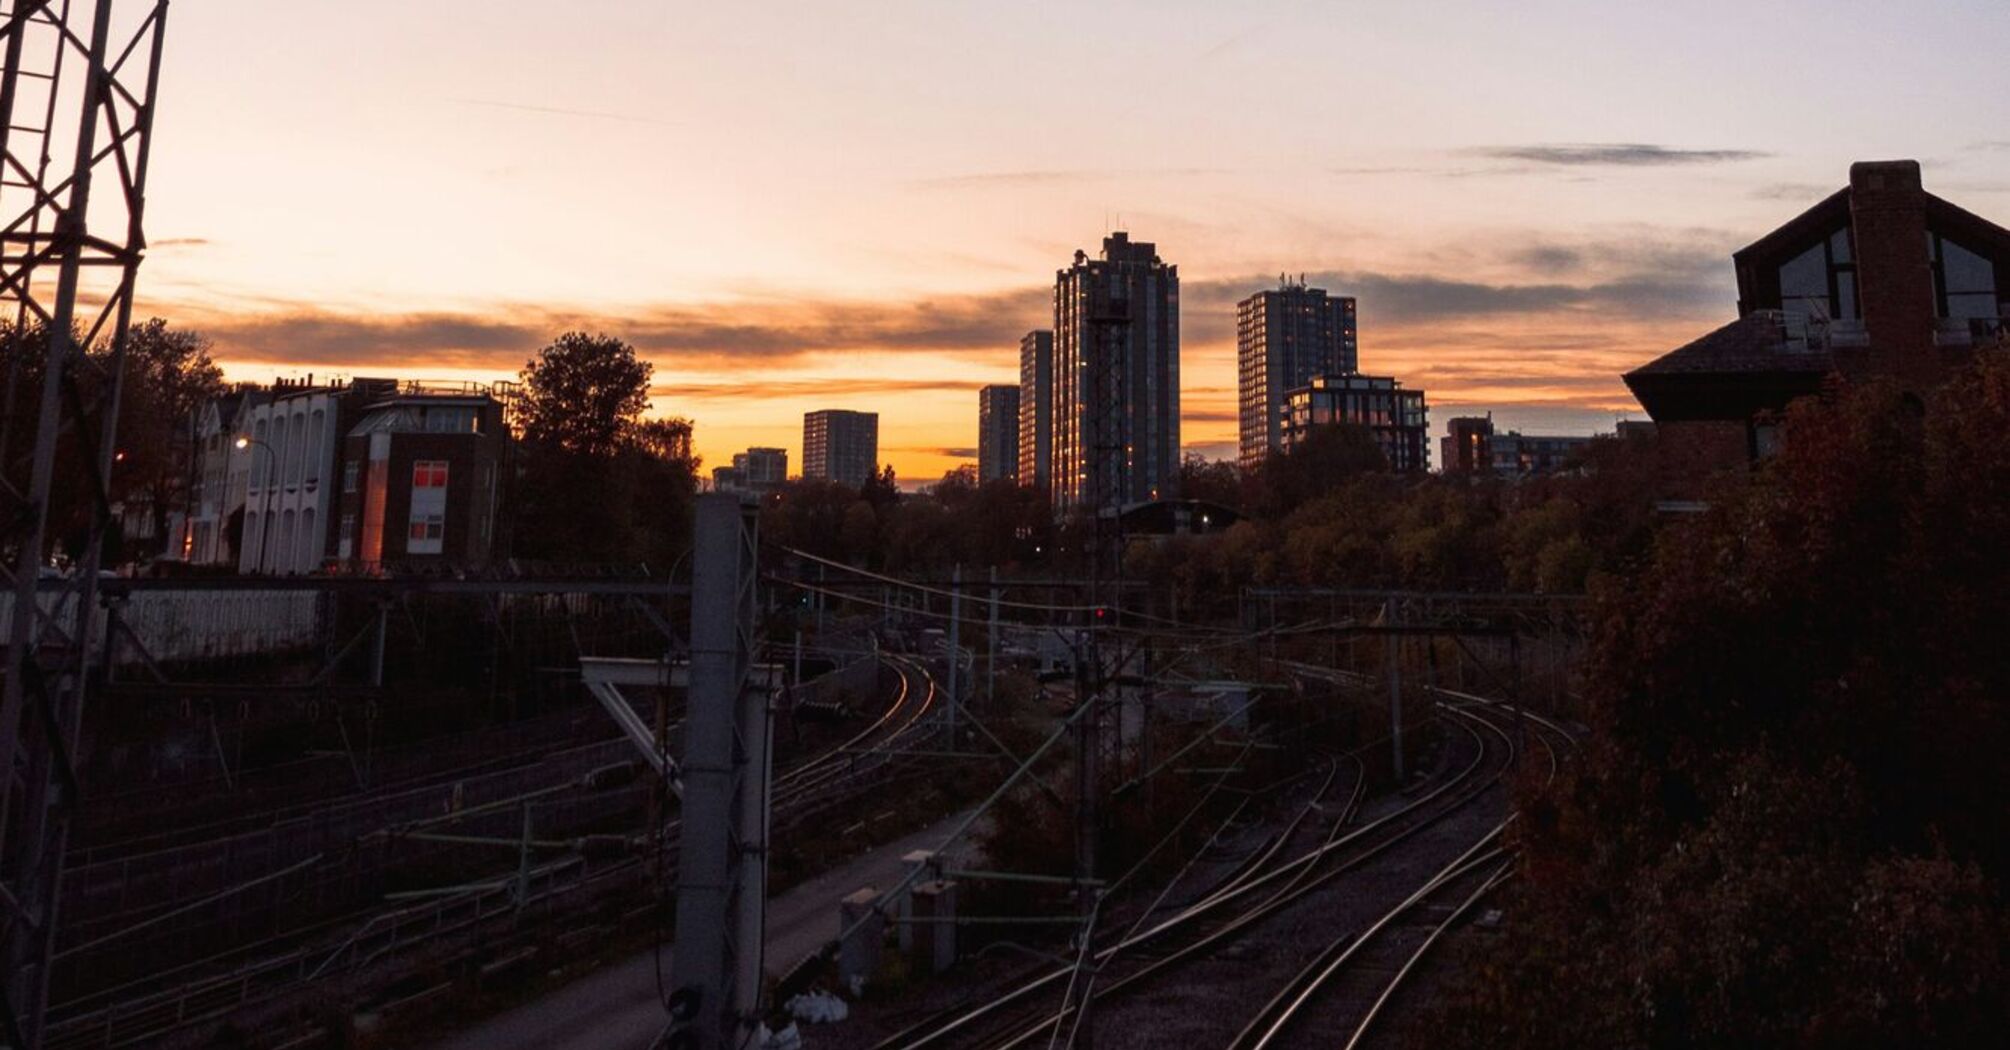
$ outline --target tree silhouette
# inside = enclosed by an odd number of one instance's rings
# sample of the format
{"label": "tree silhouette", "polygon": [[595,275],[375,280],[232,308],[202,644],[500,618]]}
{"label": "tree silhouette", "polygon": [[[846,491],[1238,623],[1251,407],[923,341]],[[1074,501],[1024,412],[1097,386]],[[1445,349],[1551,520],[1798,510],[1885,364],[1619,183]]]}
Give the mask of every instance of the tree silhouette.
{"label": "tree silhouette", "polygon": [[648,406],[648,386],[654,366],[637,358],[633,346],[617,338],[574,331],[563,334],[532,357],[519,372],[524,388],[518,408],[523,440],[529,443],[592,456],[611,456]]}
{"label": "tree silhouette", "polygon": [[1255,502],[1270,516],[1281,517],[1362,474],[1388,470],[1388,463],[1368,430],[1352,424],[1338,423],[1313,427],[1302,441],[1290,450],[1269,455],[1258,472],[1260,496]]}
{"label": "tree silhouette", "polygon": [[171,328],[165,320],[155,317],[129,331],[118,426],[118,459],[112,475],[113,498],[144,502],[151,516],[155,554],[174,537],[166,536],[169,513],[186,502],[195,452],[194,421],[201,406],[225,390],[221,370],[210,357],[211,340],[197,331]]}
{"label": "tree silhouette", "polygon": [[691,448],[691,421],[679,418],[643,419],[653,367],[621,339],[575,331],[563,334],[529,360],[520,373],[525,387],[518,411],[523,445],[514,556],[558,562],[619,563],[667,572],[688,543],[698,461]]}

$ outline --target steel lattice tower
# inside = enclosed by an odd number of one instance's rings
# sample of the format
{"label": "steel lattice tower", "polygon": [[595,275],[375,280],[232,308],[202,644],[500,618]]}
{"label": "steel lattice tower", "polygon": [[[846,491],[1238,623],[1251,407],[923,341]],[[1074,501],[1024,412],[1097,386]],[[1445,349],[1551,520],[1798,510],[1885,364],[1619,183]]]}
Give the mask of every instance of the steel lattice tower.
{"label": "steel lattice tower", "polygon": [[[97,625],[97,584],[103,537],[110,519],[109,480],[135,280],[145,246],[142,218],[167,0],[0,0],[0,261],[0,290],[8,371],[0,421],[0,547],[12,606],[0,606],[7,654],[0,697],[0,1007],[0,1033],[11,1047],[40,1047],[64,855],[78,788],[79,732]],[[51,495],[61,452],[62,469],[83,482],[82,556],[70,574],[43,578],[52,530],[72,523],[51,520]]]}

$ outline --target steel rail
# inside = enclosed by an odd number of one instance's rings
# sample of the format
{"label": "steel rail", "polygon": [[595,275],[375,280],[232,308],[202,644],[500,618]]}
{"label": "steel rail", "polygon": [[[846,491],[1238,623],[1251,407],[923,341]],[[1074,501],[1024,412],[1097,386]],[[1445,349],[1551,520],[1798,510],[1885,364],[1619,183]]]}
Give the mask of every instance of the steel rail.
{"label": "steel rail", "polygon": [[[1471,778],[1485,762],[1486,750],[1482,745],[1471,763],[1441,784],[1402,807],[1239,885],[1209,895],[1143,931],[1130,934],[1097,952],[1097,964],[1105,964],[1120,953],[1183,928],[1231,902],[1251,894],[1275,880],[1291,876],[1396,821],[1415,814]],[[1441,818],[1441,812],[1376,845],[1308,883],[1298,877],[1212,933],[1095,992],[1095,998],[1102,999],[1189,957],[1192,953],[1272,913]],[[875,1050],[929,1047],[945,1041],[998,1012],[1037,993],[1066,977],[1071,970],[1052,970],[944,1023],[938,1017],[901,1031],[876,1044]],[[1018,1046],[1051,1027],[1058,1019],[1050,1014],[997,1046]],[[1447,807],[1445,813],[1455,810],[1497,781],[1498,774]],[[1461,726],[1477,741],[1480,737],[1468,726]]]}
{"label": "steel rail", "polygon": [[[1337,939],[1286,985],[1230,1043],[1231,1050],[1267,1050],[1338,972],[1367,944],[1396,919],[1471,870],[1474,865],[1455,862],[1359,935],[1349,934]],[[1513,875],[1513,850],[1504,848],[1490,852],[1478,860],[1505,856],[1506,860],[1432,929],[1423,942],[1404,959],[1356,1025],[1345,1047],[1354,1049],[1423,957],[1474,905]],[[1494,700],[1449,690],[1437,690],[1441,694],[1486,707],[1492,714],[1504,716],[1510,712]],[[1550,782],[1560,773],[1560,756],[1548,737],[1536,734],[1547,753]],[[1573,736],[1553,721],[1535,715],[1529,718],[1575,745]],[[1511,815],[1474,846],[1498,838],[1515,818]],[[1481,714],[1503,739],[1507,730]]]}

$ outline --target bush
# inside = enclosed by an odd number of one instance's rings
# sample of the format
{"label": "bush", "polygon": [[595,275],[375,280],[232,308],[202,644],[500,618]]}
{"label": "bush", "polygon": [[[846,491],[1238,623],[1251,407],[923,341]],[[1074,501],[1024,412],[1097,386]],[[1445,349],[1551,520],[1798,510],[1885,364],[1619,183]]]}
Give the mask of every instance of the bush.
{"label": "bush", "polygon": [[1665,532],[1640,573],[1601,585],[1598,635],[1587,673],[1597,741],[1579,768],[1545,793],[1526,798],[1518,834],[1525,865],[1508,936],[1474,953],[1459,984],[1411,1034],[1416,1045],[1615,1046],[1757,1045],[1811,1047],[1992,1045],[2010,1016],[2003,949],[2010,929],[2002,894],[2010,800],[2004,703],[2010,675],[2000,635],[2010,616],[2010,444],[2010,363],[1989,356],[1923,401],[1879,380],[1839,387],[1788,412],[1781,452],[1756,473],[1726,481],[1701,520]]}

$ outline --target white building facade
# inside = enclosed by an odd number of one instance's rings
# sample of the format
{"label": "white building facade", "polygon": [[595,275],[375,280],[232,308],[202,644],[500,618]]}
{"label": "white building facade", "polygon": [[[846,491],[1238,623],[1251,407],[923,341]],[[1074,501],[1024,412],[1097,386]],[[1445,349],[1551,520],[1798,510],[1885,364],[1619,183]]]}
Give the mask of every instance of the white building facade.
{"label": "white building facade", "polygon": [[248,478],[244,493],[244,527],[238,564],[240,572],[285,575],[308,573],[320,569],[328,556],[329,514],[340,496],[332,476],[340,442],[339,409],[349,387],[277,386],[270,401],[241,411],[237,430],[250,441],[243,455]]}

